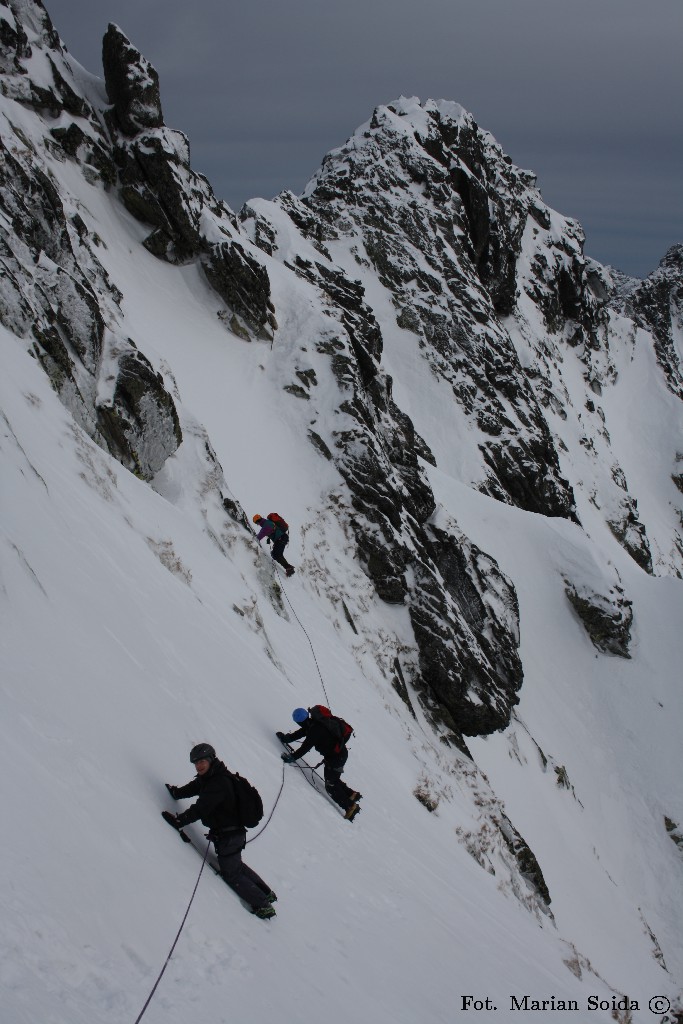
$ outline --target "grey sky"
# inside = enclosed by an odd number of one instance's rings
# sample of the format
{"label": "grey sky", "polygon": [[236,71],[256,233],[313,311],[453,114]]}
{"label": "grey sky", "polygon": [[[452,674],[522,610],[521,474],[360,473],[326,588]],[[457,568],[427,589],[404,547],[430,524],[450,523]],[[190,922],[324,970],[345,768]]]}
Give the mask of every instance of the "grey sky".
{"label": "grey sky", "polygon": [[638,277],[650,272],[670,245],[683,240],[683,60],[683,3],[679,0],[418,0],[244,0],[240,4],[214,0],[44,0],[66,48],[90,71],[101,77],[101,39],[110,20],[118,25],[159,71],[165,122],[189,135],[193,168],[209,177],[216,193],[236,209],[255,195],[270,198],[285,187],[299,193],[328,150],[342,144],[376,107],[403,94],[457,100],[497,139],[516,164],[535,170],[546,203],[581,222],[587,235],[586,253]]}

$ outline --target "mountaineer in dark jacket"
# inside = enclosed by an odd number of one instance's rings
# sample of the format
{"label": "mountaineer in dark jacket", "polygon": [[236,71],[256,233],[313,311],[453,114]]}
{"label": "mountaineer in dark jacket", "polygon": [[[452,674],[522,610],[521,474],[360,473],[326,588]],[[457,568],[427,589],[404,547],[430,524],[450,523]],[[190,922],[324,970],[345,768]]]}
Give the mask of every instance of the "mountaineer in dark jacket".
{"label": "mountaineer in dark jacket", "polygon": [[293,720],[301,727],[297,730],[287,734],[280,732],[275,733],[281,742],[289,744],[300,739],[305,739],[300,748],[290,754],[281,754],[284,763],[292,763],[314,748],[323,756],[325,788],[331,799],[345,811],[345,818],[352,820],[360,809],[358,802],[362,797],[360,793],[351,789],[340,779],[348,757],[348,751],[344,742],[330,730],[324,719],[311,713],[317,711],[317,706],[311,709],[296,708],[292,715]]}
{"label": "mountaineer in dark jacket", "polygon": [[253,913],[265,919],[276,915],[271,904],[278,898],[268,885],[247,865],[242,862],[241,853],[246,844],[246,831],[240,820],[231,774],[223,762],[217,759],[215,749],[207,743],[195,745],[189,754],[197,772],[195,779],[180,787],[165,784],[174,800],[197,796],[197,800],[186,810],[175,816],[163,811],[164,818],[178,829],[199,820],[209,829],[209,838],[213,841],[222,877],[238,896],[249,904]]}

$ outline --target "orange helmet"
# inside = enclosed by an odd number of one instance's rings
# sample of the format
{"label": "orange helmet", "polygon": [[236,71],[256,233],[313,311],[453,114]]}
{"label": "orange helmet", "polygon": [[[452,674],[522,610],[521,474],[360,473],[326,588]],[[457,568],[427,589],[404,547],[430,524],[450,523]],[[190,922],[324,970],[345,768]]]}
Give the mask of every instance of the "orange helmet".
{"label": "orange helmet", "polygon": [[252,518],[252,522],[256,523],[257,522],[261,520],[262,516],[259,514],[255,514]]}

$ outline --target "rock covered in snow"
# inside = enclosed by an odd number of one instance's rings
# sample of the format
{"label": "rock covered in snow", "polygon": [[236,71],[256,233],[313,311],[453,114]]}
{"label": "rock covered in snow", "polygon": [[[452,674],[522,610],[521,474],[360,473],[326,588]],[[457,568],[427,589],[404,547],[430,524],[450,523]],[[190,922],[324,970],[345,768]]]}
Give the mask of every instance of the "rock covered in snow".
{"label": "rock covered in snow", "polygon": [[154,228],[143,244],[156,256],[174,263],[184,264],[199,259],[209,282],[230,308],[230,315],[225,318],[232,330],[249,340],[251,336],[272,341],[275,322],[267,271],[239,244],[234,216],[225,205],[217,201],[208,182],[191,169],[189,143],[183,133],[166,128],[163,119],[157,73],[117,26],[110,24],[103,42],[103,60],[106,88],[112,106],[106,113],[113,143],[113,156],[117,166],[121,198],[133,216]]}
{"label": "rock covered in snow", "polygon": [[[417,671],[409,678],[432,718],[446,728],[449,738],[466,751],[463,736],[484,733],[505,726],[522,682],[517,601],[513,589],[494,562],[464,537],[454,522],[434,519],[435,500],[420,460],[434,463],[434,457],[406,414],[397,407],[392,395],[392,380],[382,368],[383,335],[361,285],[332,262],[318,238],[325,232],[321,220],[290,194],[284,194],[277,205],[254,201],[241,213],[245,226],[256,240],[265,238],[273,255],[283,254],[284,264],[317,290],[325,303],[328,328],[316,343],[316,368],[297,371],[299,382],[285,387],[308,401],[309,438],[321,455],[335,464],[349,491],[351,508],[348,520],[360,563],[382,601],[407,607],[415,639]],[[334,415],[330,418],[330,394],[335,397]],[[317,397],[324,379],[324,405]]]}
{"label": "rock covered in snow", "polygon": [[157,70],[139,52],[116,25],[110,24],[103,39],[102,56],[105,78],[109,99],[113,106],[117,123],[123,133],[132,137],[147,129],[160,128],[164,126]]}
{"label": "rock covered in snow", "polygon": [[[4,158],[0,170],[0,209],[13,230],[3,232],[0,249],[3,272],[0,288],[0,321],[16,334],[27,339],[65,404],[88,434],[125,465],[149,481],[183,440],[174,403],[158,374],[117,326],[120,298],[96,255],[102,241],[88,230],[75,204],[61,195],[38,149],[12,121],[0,142]],[[12,20],[11,8],[3,7],[4,93],[40,112],[47,106],[51,118],[61,122],[43,135],[45,151],[83,160],[83,168],[105,184],[112,180],[112,165],[97,114],[67,81],[72,73],[43,6],[30,0],[21,6],[22,22]],[[47,59],[50,83],[27,89],[41,50]]]}
{"label": "rock covered in snow", "polygon": [[[371,265],[392,298],[399,327],[412,332],[436,373],[450,383],[455,397],[476,425],[487,473],[482,489],[503,500],[547,514],[575,517],[572,489],[560,475],[557,457],[546,423],[501,320],[514,307],[516,260],[529,211],[540,217],[543,208],[532,174],[515,169],[491,137],[457,104],[403,98],[376,111],[342,148],[330,152],[303,194],[297,224],[304,234],[323,242],[341,238],[350,248],[359,264]],[[280,200],[291,214],[291,200]]]}
{"label": "rock covered in snow", "polygon": [[679,398],[683,398],[683,245],[679,244],[671,247],[662,259],[658,268],[640,283],[632,293],[631,306],[633,312],[653,334],[656,352],[670,388]]}
{"label": "rock covered in snow", "polygon": [[[423,464],[438,461],[393,396],[393,381],[382,365],[387,334],[352,267],[384,289],[395,312],[391,332],[407,333],[437,379],[446,383],[468,424],[482,472],[476,486],[496,498],[530,511],[577,521],[576,486],[561,470],[566,445],[549,421],[549,410],[565,419],[574,412],[560,372],[565,350],[576,354],[584,370],[592,426],[580,440],[581,456],[599,462],[610,441],[596,397],[617,372],[609,345],[608,279],[601,267],[584,258],[581,228],[545,207],[531,173],[519,169],[458,104],[403,98],[377,110],[343,147],[330,153],[300,199],[284,192],[274,204],[252,201],[237,219],[192,169],[186,136],[164,126],[157,72],[116,25],[110,25],[103,41],[103,61],[109,106],[93,103],[93,92],[80,89],[42,5],[26,0],[21,20],[8,13],[2,29],[5,94],[57,119],[43,140],[51,155],[78,163],[89,182],[115,191],[130,212],[151,229],[143,244],[154,256],[174,264],[195,262],[228,308],[218,315],[236,337],[273,340],[276,326],[266,259],[278,261],[313,289],[326,314],[315,343],[317,365],[294,367],[284,390],[309,404],[308,439],[334,465],[346,487],[346,512],[360,563],[382,601],[407,607],[415,639],[414,684],[428,708],[464,747],[462,737],[505,727],[522,681],[516,595],[496,564],[462,535],[454,521],[441,522]],[[3,323],[35,340],[35,351],[63,399],[89,434],[144,479],[156,478],[183,438],[181,422],[173,397],[136,340],[119,330],[120,298],[97,258],[98,239],[91,236],[77,210],[68,209],[29,147],[14,143],[6,163],[2,201],[16,229],[5,250],[6,277],[0,298]],[[620,465],[612,458],[607,482],[589,495],[620,542],[646,570],[653,569],[648,539]],[[50,80],[33,82],[31,47],[44,51]]]}
{"label": "rock covered in snow", "polygon": [[[534,915],[552,949],[550,888],[559,923],[579,925],[571,882],[580,877],[584,907],[597,896],[585,937],[597,926],[610,943],[609,900],[627,931],[635,874],[657,837],[622,868],[624,837],[647,820],[632,794],[655,793],[656,832],[676,801],[630,779],[613,783],[630,758],[596,750],[599,775],[583,770],[603,736],[586,721],[591,708],[614,745],[644,749],[629,711],[648,709],[653,724],[672,690],[655,678],[645,692],[637,673],[652,655],[652,620],[638,631],[647,658],[619,664],[591,650],[628,657],[632,607],[669,610],[657,591],[678,581],[644,579],[603,526],[646,571],[670,572],[683,563],[664,549],[683,474],[649,501],[638,462],[655,447],[629,451],[635,431],[609,407],[612,388],[644,367],[653,374],[662,404],[676,400],[661,384],[645,319],[614,310],[606,271],[583,256],[581,228],[545,207],[532,182],[456,104],[401,101],[381,109],[301,199],[284,193],[275,204],[251,202],[238,221],[191,169],[187,139],[164,126],[156,73],[117,28],[106,44],[111,105],[98,84],[71,65],[38,2],[0,0],[0,40],[3,46],[0,318],[10,331],[2,455],[21,496],[38,494],[42,516],[16,527],[23,511],[15,500],[1,588],[14,615],[25,584],[28,638],[61,613],[91,698],[106,707],[115,670],[122,722],[131,697],[143,716],[129,745],[142,738],[161,707],[179,732],[207,713],[240,729],[245,751],[267,775],[269,759],[258,740],[265,693],[277,702],[313,668],[296,652],[285,593],[225,477],[208,432],[180,398],[173,367],[202,415],[213,416],[212,433],[251,489],[252,453],[240,434],[246,424],[295,482],[289,490],[298,555],[293,602],[316,641],[325,637],[361,745],[352,752],[370,792],[394,798],[412,790],[432,815],[410,800],[380,826],[406,856],[447,864],[411,907],[394,907],[397,923],[450,903],[473,882],[478,899],[468,921],[490,917],[501,934],[515,934],[498,896],[504,893]],[[59,689],[17,650],[19,673],[34,674],[22,697],[39,801],[52,799],[43,782],[45,764],[83,776],[70,754],[76,686]],[[83,598],[58,606],[66,564],[110,598],[77,623]],[[26,351],[35,355],[73,417],[99,444],[152,487],[131,480],[64,415]],[[662,955],[658,940],[641,914],[631,959]],[[513,712],[523,680],[522,650],[534,733]],[[667,474],[674,454],[668,423],[652,426]],[[496,882],[477,889],[455,837]],[[99,733],[112,763],[122,755],[121,735],[108,721]],[[218,330],[211,295],[185,263],[195,264],[225,304]],[[458,755],[451,743],[495,771],[508,811],[472,758]],[[140,762],[130,758],[120,803],[139,788]],[[111,660],[91,687],[93,637]],[[599,981],[573,945],[569,969]],[[119,202],[146,226],[145,253]],[[633,607],[610,558],[626,568]],[[154,297],[130,267],[162,285]],[[137,828],[150,823],[146,801],[139,801]],[[517,724],[503,736],[469,740],[505,728],[513,716]],[[125,866],[103,830],[114,868]],[[678,846],[680,830],[668,816],[664,824]],[[104,556],[96,574],[88,566],[90,552]],[[68,556],[45,538],[69,539]],[[195,287],[170,295],[179,278]],[[103,957],[94,974],[113,977]],[[550,732],[556,757],[540,748]],[[466,935],[456,912],[452,935]],[[201,331],[186,344],[188,322]],[[597,776],[606,793],[588,792]],[[511,952],[502,938],[498,963]],[[273,345],[242,345],[261,336]],[[586,677],[573,671],[577,653]],[[386,773],[387,756],[401,771]]]}
{"label": "rock covered in snow", "polygon": [[602,652],[628,657],[633,617],[632,602],[625,598],[622,588],[616,587],[606,596],[596,593],[588,585],[576,586],[567,581],[566,586],[567,597],[582,621],[595,647]]}

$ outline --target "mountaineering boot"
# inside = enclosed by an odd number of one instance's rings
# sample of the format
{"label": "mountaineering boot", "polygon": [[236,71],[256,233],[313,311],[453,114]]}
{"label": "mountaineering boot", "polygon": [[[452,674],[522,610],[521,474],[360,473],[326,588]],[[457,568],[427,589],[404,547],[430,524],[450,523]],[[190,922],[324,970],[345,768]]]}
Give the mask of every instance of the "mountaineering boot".
{"label": "mountaineering boot", "polygon": [[292,576],[295,572],[295,568],[291,566],[290,567],[286,569],[286,575],[288,578]]}
{"label": "mountaineering boot", "polygon": [[268,904],[261,907],[252,909],[253,914],[261,919],[268,919],[276,916],[276,912],[271,905]]}
{"label": "mountaineering boot", "polygon": [[351,793],[350,798],[352,803],[354,803],[361,800],[362,799],[362,795],[360,792],[356,791],[356,792]]}
{"label": "mountaineering boot", "polygon": [[265,897],[266,903],[270,905],[277,901],[278,898],[274,891],[271,890]]}
{"label": "mountaineering boot", "polygon": [[354,802],[347,809],[344,815],[345,819],[352,821],[356,815],[360,810],[359,804]]}

